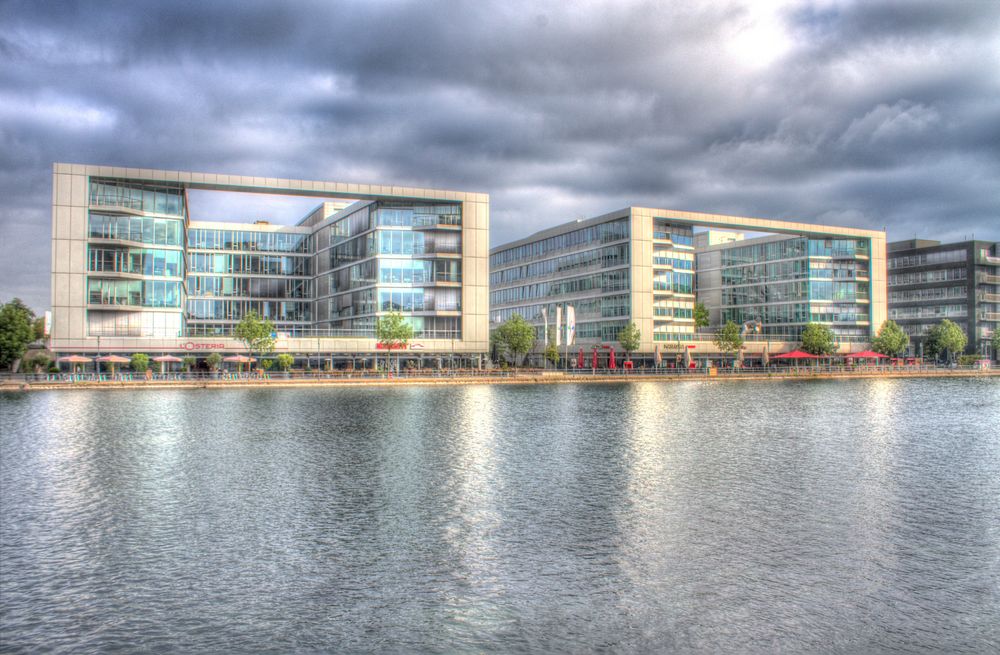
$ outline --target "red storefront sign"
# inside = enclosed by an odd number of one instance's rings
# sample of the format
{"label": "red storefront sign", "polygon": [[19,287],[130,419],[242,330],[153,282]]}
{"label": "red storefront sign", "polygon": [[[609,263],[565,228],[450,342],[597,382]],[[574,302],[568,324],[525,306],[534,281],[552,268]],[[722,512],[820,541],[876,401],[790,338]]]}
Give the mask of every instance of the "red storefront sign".
{"label": "red storefront sign", "polygon": [[225,348],[225,343],[198,343],[189,341],[178,344],[178,348],[186,351],[207,350],[221,349]]}

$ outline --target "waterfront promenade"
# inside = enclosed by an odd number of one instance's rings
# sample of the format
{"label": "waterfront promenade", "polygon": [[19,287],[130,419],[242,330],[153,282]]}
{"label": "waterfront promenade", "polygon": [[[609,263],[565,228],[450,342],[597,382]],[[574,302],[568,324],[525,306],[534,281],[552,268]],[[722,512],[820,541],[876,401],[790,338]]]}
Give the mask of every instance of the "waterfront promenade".
{"label": "waterfront promenade", "polygon": [[163,389],[274,387],[374,386],[421,385],[612,383],[643,381],[681,382],[686,381],[723,381],[800,380],[873,378],[937,378],[1000,377],[1000,368],[984,369],[973,367],[889,367],[804,366],[800,367],[725,369],[667,369],[554,371],[538,369],[477,371],[471,370],[410,371],[397,375],[361,371],[349,372],[313,372],[271,373],[261,376],[250,373],[193,374],[170,373],[147,379],[141,375],[121,374],[115,376],[91,374],[11,375],[0,380],[0,391],[23,391],[65,389]]}

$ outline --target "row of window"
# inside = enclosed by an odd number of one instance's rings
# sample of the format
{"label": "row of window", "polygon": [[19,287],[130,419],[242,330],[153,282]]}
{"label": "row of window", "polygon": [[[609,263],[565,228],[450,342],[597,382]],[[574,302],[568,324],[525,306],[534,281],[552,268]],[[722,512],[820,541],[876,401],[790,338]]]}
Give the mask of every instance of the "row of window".
{"label": "row of window", "polygon": [[311,321],[311,302],[294,301],[242,300],[218,299],[214,300],[196,299],[188,299],[186,305],[186,318],[190,320],[222,320],[239,321],[252,310],[259,316],[272,321]]}
{"label": "row of window", "polygon": [[126,306],[141,307],[180,307],[181,297],[180,283],[167,281],[131,280],[115,280],[88,278],[88,303],[94,305]]}
{"label": "row of window", "polygon": [[627,268],[574,278],[497,290],[490,293],[490,303],[495,306],[526,300],[530,300],[594,290],[608,292],[629,290],[629,272]]}
{"label": "row of window", "polygon": [[728,266],[757,263],[763,261],[809,257],[850,257],[867,256],[869,251],[868,241],[864,239],[813,239],[795,238],[748,245],[722,250],[722,266]]}
{"label": "row of window", "polygon": [[251,230],[223,230],[195,228],[188,231],[188,247],[195,249],[305,253],[311,252],[309,234],[282,232],[270,232]]}
{"label": "row of window", "polygon": [[954,286],[950,287],[934,287],[918,289],[903,290],[893,291],[889,293],[889,303],[907,302],[948,298],[966,298],[968,290],[966,286]]}
{"label": "row of window", "polygon": [[[577,320],[592,318],[610,318],[630,315],[630,296],[626,294],[599,297],[575,300],[569,304],[573,306]],[[557,303],[544,303],[538,304],[492,310],[490,314],[490,323],[497,324],[505,322],[517,314],[529,321],[538,322],[544,321],[542,310],[546,309],[550,326],[554,326],[555,322]]]}
{"label": "row of window", "polygon": [[379,305],[380,311],[420,312],[425,311],[461,311],[461,301],[460,294],[457,289],[430,290],[420,289],[379,289]]}
{"label": "row of window", "polygon": [[428,227],[438,225],[461,225],[461,204],[425,205],[414,205],[386,202],[380,204],[376,214],[376,223],[380,226],[415,227]]}
{"label": "row of window", "polygon": [[694,294],[694,275],[691,273],[684,273],[673,271],[654,271],[653,282],[653,287],[654,291],[670,291],[675,293]]}
{"label": "row of window", "polygon": [[91,179],[90,185],[90,204],[95,205],[124,207],[143,212],[179,216],[184,216],[184,193],[182,188],[156,185],[142,185],[121,181]]}
{"label": "row of window", "polygon": [[490,268],[497,268],[506,264],[526,259],[540,257],[546,253],[559,251],[592,243],[607,243],[628,238],[630,233],[628,219],[623,219],[600,224],[507,249],[497,252],[490,256]]}
{"label": "row of window", "polygon": [[965,317],[968,313],[966,304],[950,304],[948,305],[941,305],[909,307],[893,308],[889,309],[889,319],[904,319],[934,317]]}
{"label": "row of window", "polygon": [[127,273],[150,276],[165,277],[183,277],[183,252],[175,250],[163,250],[140,248],[117,249],[88,246],[88,270],[92,272],[106,272]]}
{"label": "row of window", "polygon": [[831,281],[822,280],[810,280],[809,286],[810,299],[814,301],[855,301],[861,299],[868,299],[869,284],[865,282]]}
{"label": "row of window", "polygon": [[943,263],[949,263],[962,261],[966,261],[968,256],[966,249],[961,249],[930,253],[923,253],[905,256],[891,257],[888,261],[888,269],[893,270],[897,269]]}
{"label": "row of window", "polygon": [[611,268],[628,264],[630,260],[628,244],[621,244],[583,251],[492,272],[490,276],[490,285],[498,285],[511,283],[524,279],[596,268]]}
{"label": "row of window", "polygon": [[203,273],[257,275],[296,276],[308,276],[310,272],[310,261],[309,257],[254,254],[191,253],[188,270],[193,273]]}
{"label": "row of window", "polygon": [[924,271],[908,273],[890,274],[887,281],[888,286],[894,286],[925,283],[955,280],[963,280],[967,278],[967,268],[954,268],[929,271]]}
{"label": "row of window", "polygon": [[292,298],[311,299],[311,280],[256,277],[251,278],[226,276],[198,276],[190,276],[187,281],[189,295],[196,296],[248,297],[255,298]]}
{"label": "row of window", "polygon": [[153,245],[176,246],[183,246],[183,222],[179,220],[106,214],[91,212],[89,218],[89,238],[104,239],[125,240]]}

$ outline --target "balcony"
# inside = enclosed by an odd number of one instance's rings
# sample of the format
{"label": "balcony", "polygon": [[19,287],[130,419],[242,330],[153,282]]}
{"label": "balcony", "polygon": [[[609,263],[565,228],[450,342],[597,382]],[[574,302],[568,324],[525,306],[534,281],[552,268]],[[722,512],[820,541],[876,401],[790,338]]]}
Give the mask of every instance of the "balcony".
{"label": "balcony", "polygon": [[996,322],[1000,321],[1000,312],[983,312],[979,314],[978,313],[977,318],[982,321]]}
{"label": "balcony", "polygon": [[977,299],[982,302],[1000,302],[1000,293],[981,293],[977,295]]}
{"label": "balcony", "polygon": [[1000,284],[1000,275],[979,274],[977,277],[977,283],[982,284]]}

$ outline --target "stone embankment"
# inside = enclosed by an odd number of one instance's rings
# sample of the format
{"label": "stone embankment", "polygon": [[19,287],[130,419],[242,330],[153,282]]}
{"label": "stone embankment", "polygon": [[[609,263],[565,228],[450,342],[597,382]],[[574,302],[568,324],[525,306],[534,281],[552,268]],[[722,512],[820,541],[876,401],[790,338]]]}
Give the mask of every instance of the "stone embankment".
{"label": "stone embankment", "polygon": [[226,379],[201,378],[197,379],[111,380],[40,380],[32,381],[13,379],[0,380],[0,391],[72,390],[87,389],[116,390],[189,389],[267,387],[314,387],[491,384],[627,383],[640,382],[716,382],[842,379],[873,378],[965,378],[969,377],[992,378],[1000,377],[1000,369],[969,369],[863,370],[816,371],[804,369],[775,372],[721,372],[714,376],[703,370],[687,373],[651,374],[639,372],[625,373],[574,373],[531,371],[517,373],[463,374],[442,373],[431,376],[406,375],[399,377],[348,376],[282,378],[275,376],[264,378],[250,377]]}

